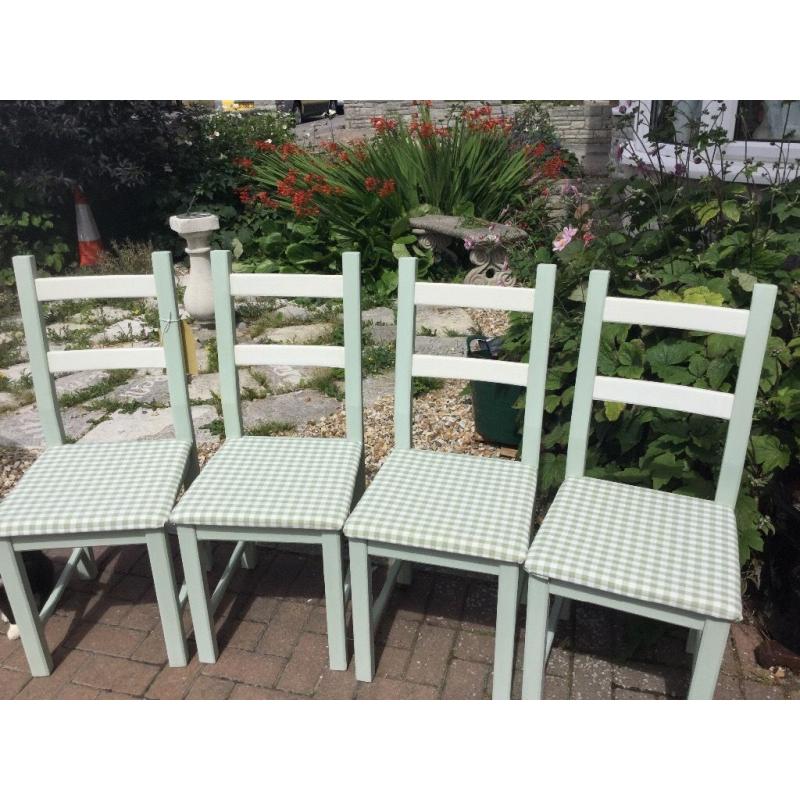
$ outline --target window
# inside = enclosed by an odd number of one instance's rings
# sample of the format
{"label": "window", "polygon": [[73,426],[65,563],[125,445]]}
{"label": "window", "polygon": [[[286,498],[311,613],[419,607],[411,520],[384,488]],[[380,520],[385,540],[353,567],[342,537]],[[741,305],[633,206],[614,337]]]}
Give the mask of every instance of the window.
{"label": "window", "polygon": [[652,166],[692,177],[702,177],[711,173],[728,180],[745,180],[749,174],[753,181],[763,183],[782,182],[800,176],[800,100],[642,100],[621,102],[613,111],[617,114],[632,114],[632,123],[627,141],[619,145],[617,152],[620,163],[646,168]]}

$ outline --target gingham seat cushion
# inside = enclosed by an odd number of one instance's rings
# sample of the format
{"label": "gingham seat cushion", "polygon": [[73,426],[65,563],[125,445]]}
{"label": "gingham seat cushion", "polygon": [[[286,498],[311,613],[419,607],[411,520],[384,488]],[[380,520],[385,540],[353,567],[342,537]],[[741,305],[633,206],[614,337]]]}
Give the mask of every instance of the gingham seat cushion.
{"label": "gingham seat cushion", "polygon": [[737,528],[733,511],[711,501],[585,477],[565,480],[536,534],[525,563],[525,569],[533,574],[725,620],[741,619],[740,577]]}
{"label": "gingham seat cushion", "polygon": [[0,504],[0,536],[12,537],[36,534],[52,535],[87,532],[140,531],[161,529],[167,520],[180,487],[190,451],[190,444],[175,440],[72,444],[48,448],[28,470],[11,493]]}
{"label": "gingham seat cushion", "polygon": [[321,530],[340,530],[350,510],[361,454],[361,444],[345,440],[302,438],[246,436],[227,441],[210,460],[174,509],[171,518],[174,523],[198,526],[236,526],[240,527]]}
{"label": "gingham seat cushion", "polygon": [[410,449],[393,451],[389,456],[344,526],[347,537],[521,564],[528,550],[536,484],[536,469],[518,462],[491,458]]}

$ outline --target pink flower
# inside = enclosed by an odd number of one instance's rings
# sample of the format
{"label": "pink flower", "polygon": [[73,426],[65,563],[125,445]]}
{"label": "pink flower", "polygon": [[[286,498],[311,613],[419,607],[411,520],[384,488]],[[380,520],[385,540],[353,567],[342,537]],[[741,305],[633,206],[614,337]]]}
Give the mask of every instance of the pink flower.
{"label": "pink flower", "polygon": [[462,241],[464,241],[464,245],[465,249],[469,251],[470,250],[475,246],[475,242],[472,238],[467,237]]}
{"label": "pink flower", "polygon": [[573,238],[578,232],[577,228],[570,226],[566,226],[556,237],[552,244],[553,250],[557,252],[564,250],[567,245],[571,242]]}

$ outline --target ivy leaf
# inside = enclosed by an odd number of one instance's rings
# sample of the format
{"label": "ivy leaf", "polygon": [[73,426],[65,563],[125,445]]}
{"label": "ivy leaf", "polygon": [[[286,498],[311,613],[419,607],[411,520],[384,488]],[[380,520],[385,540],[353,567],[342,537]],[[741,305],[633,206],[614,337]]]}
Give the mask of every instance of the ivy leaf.
{"label": "ivy leaf", "polygon": [[711,362],[706,372],[706,376],[712,389],[719,390],[725,380],[732,369],[733,365],[728,359],[717,359]]}
{"label": "ivy leaf", "polygon": [[551,491],[559,486],[563,481],[565,473],[566,461],[566,456],[563,454],[557,454],[550,452],[546,452],[541,455],[539,466],[539,479],[541,486],[543,492]]}
{"label": "ivy leaf", "polygon": [[707,337],[706,346],[708,357],[713,359],[722,357],[728,353],[739,341],[737,337],[723,334],[712,334]]}
{"label": "ivy leaf", "polygon": [[625,407],[624,403],[608,401],[604,401],[605,411],[605,415],[608,420],[612,422],[618,420]]}
{"label": "ivy leaf", "polygon": [[765,472],[770,473],[777,469],[782,469],[788,466],[791,456],[789,449],[783,445],[779,439],[775,435],[764,434],[751,436],[751,441],[753,448],[755,461],[762,467]]}
{"label": "ivy leaf", "polygon": [[733,222],[737,222],[740,220],[741,212],[740,208],[735,200],[727,200],[722,203],[722,212],[725,217]]}
{"label": "ivy leaf", "polygon": [[749,560],[751,551],[761,552],[763,548],[763,538],[759,527],[760,515],[755,497],[740,492],[735,511],[739,536],[739,553],[741,566]]}
{"label": "ivy leaf", "polygon": [[702,285],[689,287],[683,291],[683,302],[694,304],[721,306],[725,299],[723,295],[713,291],[708,286]]}
{"label": "ivy leaf", "polygon": [[689,361],[689,372],[696,377],[700,377],[704,375],[709,365],[709,361],[703,356],[699,354],[694,354]]}
{"label": "ivy leaf", "polygon": [[678,365],[688,361],[691,356],[701,350],[700,346],[694,343],[682,340],[670,343],[663,340],[648,350],[646,358],[651,368],[657,375],[661,376],[661,371],[668,367]]}
{"label": "ivy leaf", "polygon": [[747,292],[752,292],[757,280],[755,276],[749,273],[741,271],[737,269],[733,269],[731,272],[732,277],[735,277],[740,287]]}

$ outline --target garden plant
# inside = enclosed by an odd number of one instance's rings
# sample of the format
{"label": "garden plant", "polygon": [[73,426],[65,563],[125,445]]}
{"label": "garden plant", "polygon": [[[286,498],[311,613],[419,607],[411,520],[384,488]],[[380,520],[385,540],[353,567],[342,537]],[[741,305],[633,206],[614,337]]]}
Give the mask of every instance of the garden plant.
{"label": "garden plant", "polygon": [[[562,481],[586,279],[591,268],[611,270],[610,294],[747,308],[756,281],[777,283],[779,290],[737,512],[741,559],[747,579],[764,586],[764,563],[768,564],[767,583],[786,591],[800,575],[795,511],[800,479],[800,182],[791,179],[798,165],[779,161],[772,180],[755,180],[763,165],[752,159],[735,172],[725,153],[727,142],[712,113],[704,114],[690,147],[678,147],[679,167],[674,172],[666,168],[658,141],[637,140],[630,112],[621,117],[617,157],[634,165],[587,197],[572,183],[564,187],[560,213],[553,219],[542,202],[531,205],[524,214],[538,234],[513,252],[510,264],[522,282],[528,282],[538,261],[556,261],[559,275],[545,421],[541,486],[551,494]],[[595,442],[587,474],[705,497],[713,496],[713,483],[723,444],[722,425],[716,420],[606,402],[596,408],[593,422]],[[736,380],[737,341],[732,337],[613,324],[604,326],[598,365],[601,374],[626,378],[641,378],[730,392]],[[505,344],[505,357],[518,358],[527,350],[530,322],[522,315],[514,315]],[[708,176],[696,181],[685,176],[687,159],[706,164]],[[765,546],[781,551],[781,559],[762,559]],[[769,602],[779,602],[777,590]]]}

